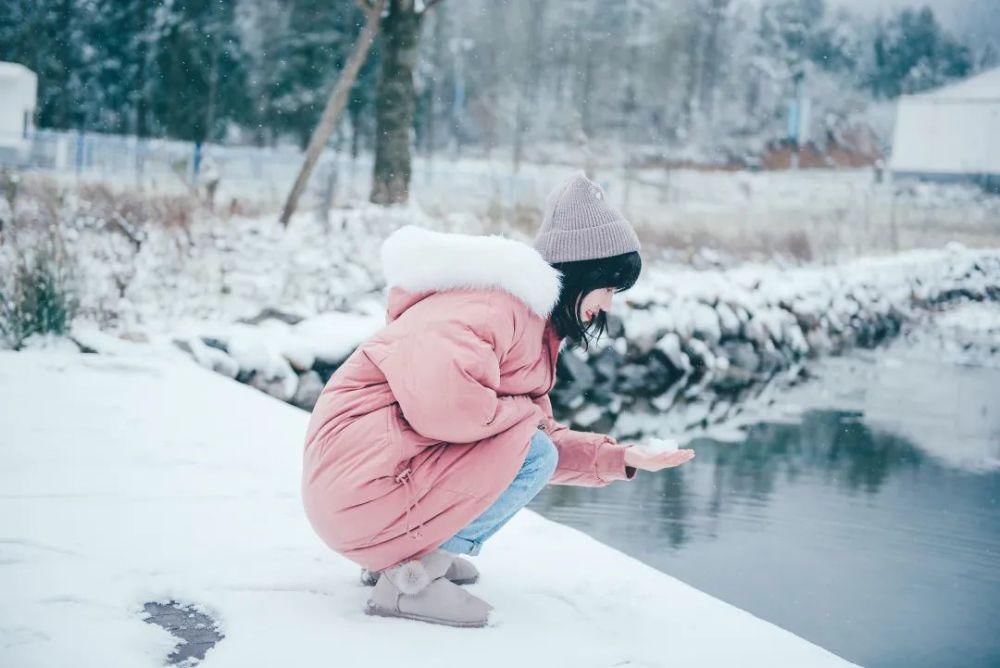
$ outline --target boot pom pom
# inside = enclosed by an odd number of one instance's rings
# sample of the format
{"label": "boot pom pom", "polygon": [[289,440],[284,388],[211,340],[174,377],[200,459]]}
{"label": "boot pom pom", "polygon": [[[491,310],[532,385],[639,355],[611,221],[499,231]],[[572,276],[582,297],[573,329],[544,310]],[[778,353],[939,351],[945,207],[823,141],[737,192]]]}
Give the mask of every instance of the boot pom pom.
{"label": "boot pom pom", "polygon": [[431,579],[425,568],[421,562],[417,560],[411,560],[397,566],[384,572],[390,579],[393,584],[404,594],[411,595],[420,592],[430,584]]}

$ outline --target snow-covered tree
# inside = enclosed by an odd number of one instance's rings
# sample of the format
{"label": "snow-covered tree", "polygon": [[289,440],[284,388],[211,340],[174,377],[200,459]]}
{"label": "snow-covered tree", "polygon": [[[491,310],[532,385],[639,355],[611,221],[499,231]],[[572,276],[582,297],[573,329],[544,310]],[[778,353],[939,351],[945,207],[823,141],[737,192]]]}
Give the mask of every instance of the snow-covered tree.
{"label": "snow-covered tree", "polygon": [[[585,164],[591,155],[629,165],[644,159],[727,161],[755,151],[784,134],[788,103],[798,84],[812,105],[813,137],[823,137],[860,118],[868,107],[900,94],[938,86],[1000,60],[993,0],[970,0],[965,19],[952,21],[958,36],[947,33],[929,9],[895,11],[885,18],[871,18],[825,0],[507,0],[391,0],[382,31],[352,88],[343,122],[333,140],[376,155],[376,201],[400,201],[408,185],[410,150],[489,153],[508,152],[515,167],[523,161],[562,160]],[[209,140],[306,143],[361,28],[363,14],[356,0],[7,0],[0,15],[0,59],[24,63],[39,75],[38,126]]]}
{"label": "snow-covered tree", "polygon": [[948,80],[967,75],[973,66],[969,49],[956,41],[938,25],[931,9],[925,7],[917,11],[905,9],[894,17],[877,28],[873,42],[874,62],[869,78],[871,90],[875,95],[883,97],[894,97],[902,93],[912,93],[940,85]]}

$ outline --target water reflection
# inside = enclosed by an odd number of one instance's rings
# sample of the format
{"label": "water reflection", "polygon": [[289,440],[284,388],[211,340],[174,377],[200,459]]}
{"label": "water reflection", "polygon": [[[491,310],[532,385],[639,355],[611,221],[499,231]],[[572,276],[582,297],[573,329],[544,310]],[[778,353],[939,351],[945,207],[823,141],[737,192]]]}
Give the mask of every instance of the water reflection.
{"label": "water reflection", "polygon": [[[823,484],[851,493],[862,492],[875,495],[889,475],[918,467],[926,455],[906,439],[894,434],[874,430],[858,420],[859,413],[835,411],[807,411],[798,424],[762,423],[750,427],[743,444],[720,444],[708,438],[694,439],[687,447],[695,448],[699,454],[694,462],[683,467],[643,476],[640,483],[597,490],[567,486],[550,486],[531,504],[536,510],[590,526],[615,513],[619,508],[656,509],[657,521],[649,530],[667,538],[671,547],[680,547],[691,537],[689,516],[703,516],[713,518],[738,512],[760,517],[770,498],[782,484],[794,485],[805,477],[805,484]],[[708,535],[715,535],[716,524],[702,527]],[[710,485],[704,485],[705,467],[710,467]],[[703,509],[693,505],[698,500],[705,502]],[[585,506],[586,516],[579,512]]]}
{"label": "water reflection", "polygon": [[[868,423],[860,411],[811,410],[795,423],[761,423],[748,429],[744,441],[724,444],[704,437],[691,442],[699,456],[686,466],[599,489],[549,486],[531,505],[547,517],[576,527],[684,581],[788,629],[851,660],[869,666],[938,666],[951,650],[972,658],[962,665],[1000,665],[1000,642],[992,624],[1000,613],[1000,472],[990,471],[975,473],[952,467],[902,435]],[[902,414],[914,408],[898,403]]]}
{"label": "water reflection", "polygon": [[[850,491],[876,493],[890,474],[908,468],[919,466],[923,458],[922,452],[908,440],[891,433],[876,432],[858,419],[858,412],[810,411],[805,413],[801,424],[758,424],[749,429],[743,447],[716,448],[717,489],[727,488],[730,493],[749,496],[764,502],[774,490],[777,478],[793,483],[806,472],[819,474],[823,481]],[[700,450],[713,442],[708,439],[697,439],[690,445]]]}

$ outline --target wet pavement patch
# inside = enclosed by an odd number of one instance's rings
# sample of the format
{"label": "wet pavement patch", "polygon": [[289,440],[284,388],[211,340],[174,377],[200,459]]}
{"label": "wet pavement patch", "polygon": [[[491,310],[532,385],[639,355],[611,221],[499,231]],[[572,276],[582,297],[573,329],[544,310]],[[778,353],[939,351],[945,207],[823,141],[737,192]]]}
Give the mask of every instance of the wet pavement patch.
{"label": "wet pavement patch", "polygon": [[207,614],[199,611],[191,604],[182,604],[176,601],[148,602],[144,604],[144,611],[148,616],[144,621],[160,626],[182,641],[166,659],[168,665],[192,666],[204,659],[208,650],[224,637],[219,631],[215,620]]}

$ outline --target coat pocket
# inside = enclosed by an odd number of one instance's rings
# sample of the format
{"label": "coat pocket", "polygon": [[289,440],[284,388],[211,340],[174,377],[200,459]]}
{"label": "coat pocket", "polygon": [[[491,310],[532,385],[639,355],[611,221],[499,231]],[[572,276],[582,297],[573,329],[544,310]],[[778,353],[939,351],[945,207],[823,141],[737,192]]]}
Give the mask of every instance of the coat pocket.
{"label": "coat pocket", "polygon": [[399,403],[394,403],[387,407],[386,426],[388,436],[390,451],[395,462],[400,463],[407,461],[421,452],[424,448],[442,443],[439,439],[425,436],[415,431],[405,417]]}

